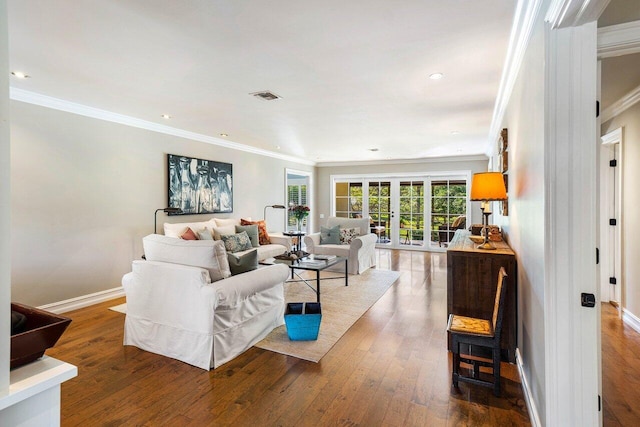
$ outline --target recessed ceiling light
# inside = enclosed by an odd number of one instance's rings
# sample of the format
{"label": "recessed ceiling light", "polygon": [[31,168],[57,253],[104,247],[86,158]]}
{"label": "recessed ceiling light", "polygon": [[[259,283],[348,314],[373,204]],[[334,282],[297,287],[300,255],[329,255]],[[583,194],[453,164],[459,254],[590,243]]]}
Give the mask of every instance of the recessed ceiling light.
{"label": "recessed ceiling light", "polygon": [[224,133],[223,133],[218,134],[222,137],[228,137],[228,134]]}
{"label": "recessed ceiling light", "polygon": [[458,135],[461,133],[458,131],[451,131],[451,135]]}
{"label": "recessed ceiling light", "polygon": [[161,116],[162,118],[167,120],[171,119],[171,116],[167,114],[162,114]]}
{"label": "recessed ceiling light", "polygon": [[444,76],[444,74],[439,72],[435,73],[434,73],[430,75],[429,74],[429,78],[433,80],[438,80],[443,78]]}
{"label": "recessed ceiling light", "polygon": [[19,71],[14,71],[10,73],[17,78],[22,79],[30,78],[31,77],[23,72]]}
{"label": "recessed ceiling light", "polygon": [[379,149],[377,148],[369,148],[368,151],[375,152],[379,151]]}
{"label": "recessed ceiling light", "polygon": [[281,148],[281,146],[277,145],[274,147],[278,150],[282,149]]}

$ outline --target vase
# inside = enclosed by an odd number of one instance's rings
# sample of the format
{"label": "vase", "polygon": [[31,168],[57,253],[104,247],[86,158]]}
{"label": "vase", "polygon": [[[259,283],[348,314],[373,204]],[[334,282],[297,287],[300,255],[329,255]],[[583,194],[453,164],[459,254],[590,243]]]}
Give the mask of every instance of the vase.
{"label": "vase", "polygon": [[301,226],[302,220],[300,218],[296,218],[296,229],[299,233],[301,230]]}

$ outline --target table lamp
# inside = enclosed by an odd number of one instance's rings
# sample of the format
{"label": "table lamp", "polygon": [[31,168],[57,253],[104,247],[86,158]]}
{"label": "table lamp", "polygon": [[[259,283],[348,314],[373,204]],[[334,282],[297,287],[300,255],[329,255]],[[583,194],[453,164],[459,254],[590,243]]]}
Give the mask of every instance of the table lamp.
{"label": "table lamp", "polygon": [[491,213],[489,202],[494,201],[500,201],[507,200],[507,195],[502,172],[484,172],[474,174],[472,178],[470,201],[482,201],[483,224],[483,228],[485,232],[484,243],[478,246],[478,249],[489,250],[496,250],[495,246],[489,242],[488,238],[489,232],[488,228],[489,222],[488,218]]}

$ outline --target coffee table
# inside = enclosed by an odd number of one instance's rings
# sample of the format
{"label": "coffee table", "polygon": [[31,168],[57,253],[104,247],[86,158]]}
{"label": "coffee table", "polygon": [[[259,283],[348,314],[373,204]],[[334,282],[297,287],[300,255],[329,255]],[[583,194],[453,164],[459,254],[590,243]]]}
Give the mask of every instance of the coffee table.
{"label": "coffee table", "polygon": [[[345,282],[345,286],[348,286],[348,259],[345,257],[336,257],[329,260],[318,260],[313,255],[302,258],[290,264],[286,263],[284,264],[289,266],[291,273],[291,279],[287,282],[303,282],[316,293],[318,303],[320,302],[321,288],[321,280],[339,279],[344,278]],[[321,278],[320,273],[321,271],[338,264],[344,262],[345,272],[344,276],[336,276]],[[315,284],[315,289],[312,284],[313,279],[306,279],[299,274],[296,270],[312,271],[316,271]],[[277,262],[273,258],[260,262],[262,264],[269,265]]]}

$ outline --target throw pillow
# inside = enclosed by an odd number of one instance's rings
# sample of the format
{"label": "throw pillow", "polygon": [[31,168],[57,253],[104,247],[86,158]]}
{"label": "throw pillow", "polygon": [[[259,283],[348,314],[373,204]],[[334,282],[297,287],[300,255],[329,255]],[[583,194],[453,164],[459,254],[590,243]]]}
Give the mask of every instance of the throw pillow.
{"label": "throw pillow", "polygon": [[208,270],[212,282],[232,276],[228,264],[228,260],[223,241],[185,241],[181,239],[159,235],[152,234],[143,238],[143,248],[147,261],[156,261],[200,267]]}
{"label": "throw pillow", "polygon": [[257,225],[239,225],[241,226],[235,225],[235,232],[238,233],[245,231],[249,237],[251,241],[252,247],[256,248],[260,246],[259,240],[258,227]]}
{"label": "throw pillow", "polygon": [[232,253],[228,253],[228,260],[232,276],[235,275],[258,269],[258,255],[257,250],[253,250],[249,252],[239,256]]}
{"label": "throw pillow", "polygon": [[198,240],[198,237],[191,228],[187,228],[180,236],[181,239],[186,240]]}
{"label": "throw pillow", "polygon": [[360,235],[360,229],[361,228],[357,227],[356,228],[352,228],[340,229],[340,244],[351,244],[352,241]]}
{"label": "throw pillow", "polygon": [[259,245],[266,245],[271,244],[270,238],[268,234],[267,229],[266,222],[263,220],[256,221],[252,221],[247,219],[241,219],[241,225],[254,225],[254,224],[258,226],[259,240]]}
{"label": "throw pillow", "polygon": [[247,250],[252,248],[251,241],[249,237],[245,231],[235,234],[226,235],[222,235],[221,238],[224,243],[225,248],[227,252],[235,253],[236,252]]}
{"label": "throw pillow", "polygon": [[229,226],[213,227],[212,231],[213,229],[214,240],[221,240],[221,236],[224,235],[231,235],[235,234],[235,228],[234,224]]}
{"label": "throw pillow", "polygon": [[206,228],[202,229],[197,232],[199,240],[214,240],[212,234],[210,230]]}
{"label": "throw pillow", "polygon": [[340,232],[339,225],[329,228],[321,226],[320,243],[321,245],[326,244],[340,244]]}

